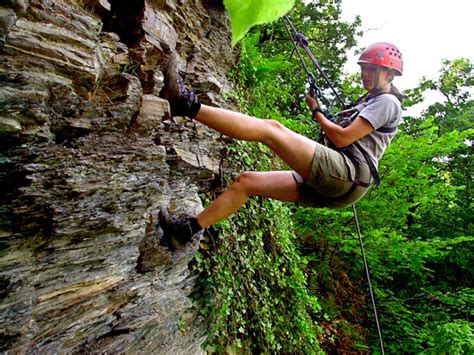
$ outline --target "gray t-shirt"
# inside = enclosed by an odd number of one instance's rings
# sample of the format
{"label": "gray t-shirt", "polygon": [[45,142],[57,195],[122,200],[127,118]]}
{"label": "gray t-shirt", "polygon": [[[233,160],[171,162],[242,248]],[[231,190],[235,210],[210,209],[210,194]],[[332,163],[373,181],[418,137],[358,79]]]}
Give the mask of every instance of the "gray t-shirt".
{"label": "gray t-shirt", "polygon": [[[397,127],[400,122],[402,110],[399,100],[393,94],[382,94],[370,99],[366,102],[359,104],[355,107],[359,112],[359,115],[368,121],[375,130],[357,141],[357,143],[370,155],[376,167],[397,131],[389,133],[376,132],[379,127]],[[364,161],[364,158],[357,148],[351,145],[348,149],[352,153]]]}

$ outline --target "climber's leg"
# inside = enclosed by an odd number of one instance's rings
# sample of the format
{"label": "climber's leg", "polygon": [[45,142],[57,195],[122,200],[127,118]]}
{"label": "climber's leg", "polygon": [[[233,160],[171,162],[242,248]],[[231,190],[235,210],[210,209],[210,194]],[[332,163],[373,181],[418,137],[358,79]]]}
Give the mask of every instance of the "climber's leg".
{"label": "climber's leg", "polygon": [[231,186],[196,217],[198,222],[201,227],[205,228],[228,217],[245,204],[249,197],[254,196],[268,197],[282,201],[291,201],[296,202],[299,198],[298,186],[291,171],[274,171],[272,172],[243,172]]}
{"label": "climber's leg", "polygon": [[201,105],[196,95],[185,87],[177,72],[176,65],[177,56],[172,56],[165,69],[165,84],[162,95],[169,101],[172,115],[184,115],[194,118],[200,122],[230,137],[243,140],[260,142],[266,145],[271,149],[289,166],[305,179],[309,176],[316,144],[315,142],[290,130],[276,120],[263,120],[240,113],[224,109]]}
{"label": "climber's leg", "polygon": [[164,232],[163,241],[174,250],[189,242],[198,231],[222,220],[226,218],[232,214],[245,204],[249,197],[256,196],[267,197],[283,201],[298,201],[300,197],[299,192],[298,185],[291,171],[276,171],[272,172],[244,172],[240,176],[225,192],[214,201],[195,218],[167,219],[161,218],[160,224]]}
{"label": "climber's leg", "polygon": [[297,172],[306,180],[309,175],[315,150],[315,142],[308,138],[294,132],[287,128],[276,120],[260,119],[229,110],[202,105],[195,119],[204,124],[230,137],[242,140],[259,142],[264,144],[277,154],[286,164]]}

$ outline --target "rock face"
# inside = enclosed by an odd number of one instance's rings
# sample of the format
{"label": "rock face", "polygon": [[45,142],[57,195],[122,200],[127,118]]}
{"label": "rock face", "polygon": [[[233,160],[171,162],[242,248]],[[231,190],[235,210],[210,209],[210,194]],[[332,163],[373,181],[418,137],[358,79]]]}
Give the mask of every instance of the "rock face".
{"label": "rock face", "polygon": [[168,102],[157,96],[163,85],[163,67],[172,50],[178,52],[185,79],[200,95],[203,102],[222,105],[222,94],[230,89],[225,74],[233,62],[227,20],[221,1],[201,0],[82,1],[12,0],[0,6],[0,187],[0,350],[15,352],[107,352],[200,353],[207,331],[206,321],[192,308],[191,294],[196,290],[196,278],[188,266],[198,246],[198,240],[183,249],[173,252],[160,245],[156,225],[156,213],[159,208],[167,208],[172,215],[194,214],[203,208],[198,193],[210,190],[219,180],[224,143],[219,135],[188,119],[170,117]]}

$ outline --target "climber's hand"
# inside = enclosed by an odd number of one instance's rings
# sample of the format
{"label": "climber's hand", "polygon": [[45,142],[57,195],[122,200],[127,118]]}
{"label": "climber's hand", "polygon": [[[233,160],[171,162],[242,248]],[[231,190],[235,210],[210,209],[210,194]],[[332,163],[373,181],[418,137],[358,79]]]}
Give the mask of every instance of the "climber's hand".
{"label": "climber's hand", "polygon": [[319,107],[319,104],[316,98],[317,97],[314,97],[309,94],[305,97],[306,104],[308,105],[308,106],[311,112],[311,114],[318,105]]}

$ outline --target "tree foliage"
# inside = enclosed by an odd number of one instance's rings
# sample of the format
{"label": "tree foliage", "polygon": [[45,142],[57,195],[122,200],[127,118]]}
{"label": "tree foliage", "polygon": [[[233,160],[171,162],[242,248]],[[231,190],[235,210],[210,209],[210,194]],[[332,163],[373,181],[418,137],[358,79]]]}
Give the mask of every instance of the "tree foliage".
{"label": "tree foliage", "polygon": [[224,0],[224,4],[229,14],[231,20],[232,34],[232,44],[235,45],[248,31],[253,25],[268,23],[276,20],[290,10],[293,6],[294,0],[281,0],[277,1],[267,0]]}

